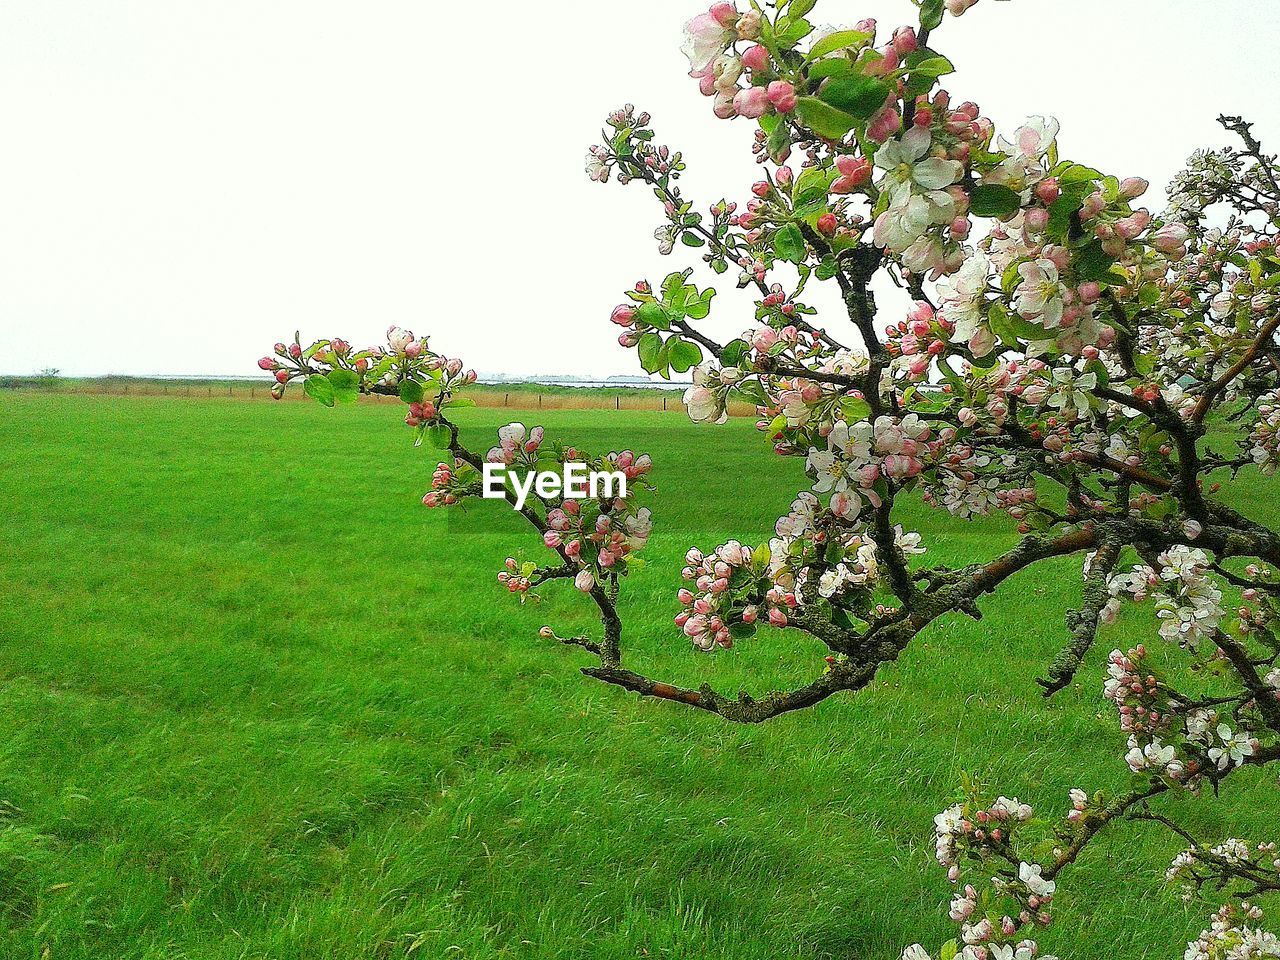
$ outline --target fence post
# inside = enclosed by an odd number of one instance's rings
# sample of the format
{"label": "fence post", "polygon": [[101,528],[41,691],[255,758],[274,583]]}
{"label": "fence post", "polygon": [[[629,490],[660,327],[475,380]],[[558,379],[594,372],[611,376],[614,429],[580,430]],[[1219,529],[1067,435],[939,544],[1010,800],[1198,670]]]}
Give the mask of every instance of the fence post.
{"label": "fence post", "polygon": [[615,396],[615,409],[620,411],[620,394]]}
{"label": "fence post", "polygon": [[504,402],[503,406],[505,407],[509,406],[509,393],[504,393]]}
{"label": "fence post", "polygon": [[667,398],[664,396],[662,399],[662,408],[665,413],[667,410]]}
{"label": "fence post", "polygon": [[542,407],[542,396],[540,393],[538,396],[538,406],[540,410]]}

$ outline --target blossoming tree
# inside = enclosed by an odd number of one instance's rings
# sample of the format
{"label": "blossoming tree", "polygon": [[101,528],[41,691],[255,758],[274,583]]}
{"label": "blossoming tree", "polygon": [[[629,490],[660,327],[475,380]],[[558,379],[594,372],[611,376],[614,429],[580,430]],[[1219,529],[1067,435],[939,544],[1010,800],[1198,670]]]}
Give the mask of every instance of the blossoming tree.
{"label": "blossoming tree", "polygon": [[[689,549],[675,623],[696,646],[710,652],[754,636],[761,625],[806,632],[827,648],[809,684],[759,697],[684,687],[640,673],[624,662],[618,594],[652,526],[641,498],[651,462],[630,451],[591,454],[511,423],[486,454],[466,448],[451,417],[474,375],[396,327],[384,347],[356,352],[342,340],[281,344],[260,365],[329,406],[370,392],[399,395],[417,436],[445,452],[423,503],[445,508],[478,494],[484,461],[551,470],[571,461],[623,472],[633,481],[627,497],[534,497],[520,510],[550,553],[545,565],[509,559],[498,579],[516,595],[555,581],[571,582],[599,612],[599,636],[541,635],[589,652],[591,678],[748,724],[865,687],[929,625],[943,616],[980,616],[982,600],[1017,572],[1054,557],[1081,557],[1083,594],[1041,683],[1048,696],[1073,680],[1103,625],[1125,604],[1153,603],[1158,626],[1149,643],[1109,654],[1104,691],[1126,736],[1132,788],[1113,797],[1076,788],[1061,820],[1038,820],[1027,804],[968,785],[937,819],[937,857],[956,891],[949,911],[960,936],[939,949],[942,960],[1025,960],[1036,955],[1035,929],[1049,923],[1059,878],[1103,830],[1123,819],[1156,822],[1187,841],[1168,875],[1194,891],[1210,885],[1225,902],[1186,957],[1280,957],[1280,940],[1260,929],[1257,898],[1280,891],[1280,857],[1274,844],[1193,837],[1160,802],[1178,792],[1224,791],[1236,772],[1280,761],[1279,535],[1219,497],[1221,478],[1280,465],[1280,252],[1280,171],[1240,118],[1220,118],[1241,146],[1194,156],[1158,217],[1136,203],[1149,187],[1058,156],[1056,121],[1036,117],[1005,135],[970,102],[956,102],[938,83],[954,68],[931,44],[946,15],[962,16],[977,0],[922,0],[917,23],[880,37],[873,21],[817,32],[808,18],[815,0],[779,0],[743,11],[720,2],[687,23],[685,53],[715,116],[757,123],[754,149],[762,171],[745,206],[722,200],[699,212],[679,191],[683,155],[655,143],[648,116],[629,107],[613,113],[587,164],[593,180],[646,184],[665,212],[657,237],[666,254],[683,245],[757,295],[754,322],[738,337],[721,344],[699,329],[715,297],[685,270],[632,288],[610,318],[648,373],[693,372],[685,402],[694,421],[723,422],[731,396],[757,407],[759,429],[778,456],[803,458],[811,483],[761,543]],[[1015,520],[1022,538],[1007,553],[954,568],[926,563],[921,533],[902,529],[894,508],[911,495],[958,519],[1002,510]],[[904,317],[879,318],[871,281],[880,274],[907,290],[915,302]],[[804,292],[819,282],[837,286],[845,317],[819,318]],[[939,955],[913,944],[907,960]]]}

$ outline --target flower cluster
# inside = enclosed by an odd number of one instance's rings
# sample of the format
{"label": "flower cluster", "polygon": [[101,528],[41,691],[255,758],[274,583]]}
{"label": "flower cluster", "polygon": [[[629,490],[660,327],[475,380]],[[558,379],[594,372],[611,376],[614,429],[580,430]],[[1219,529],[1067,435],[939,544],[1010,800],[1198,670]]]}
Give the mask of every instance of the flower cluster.
{"label": "flower cluster", "polygon": [[1154,568],[1146,565],[1136,565],[1127,573],[1113,575],[1108,581],[1112,598],[1104,612],[1104,619],[1113,620],[1118,610],[1121,597],[1129,597],[1139,602],[1154,594],[1161,637],[1193,648],[1204,640],[1213,638],[1224,616],[1222,592],[1209,573],[1209,559],[1203,550],[1179,544],[1159,553]]}
{"label": "flower cluster", "polygon": [[1133,735],[1153,736],[1168,729],[1171,723],[1167,693],[1153,672],[1146,668],[1147,649],[1140,643],[1126,654],[1117,649],[1112,651],[1108,659],[1108,678],[1104,684],[1104,695],[1116,705],[1120,718],[1121,731]]}
{"label": "flower cluster", "polygon": [[442,461],[438,463],[432,475],[431,489],[423,496],[423,505],[431,508],[453,506],[464,498],[476,495],[479,491],[480,478],[471,465],[455,457],[451,462]]}
{"label": "flower cluster", "polygon": [[771,626],[784,627],[788,624],[787,611],[796,607],[797,597],[771,582],[768,573],[770,555],[767,547],[749,548],[732,539],[705,555],[694,547],[687,551],[683,576],[695,589],[681,588],[677,596],[683,608],[674,621],[697,648],[705,650],[731,646],[735,635],[747,635],[753,632],[761,615]]}
{"label": "flower cluster", "polygon": [[498,433],[499,443],[488,451],[486,458],[487,462],[503,464],[508,467],[518,467],[522,466],[536,468],[539,462],[539,451],[544,439],[544,428],[538,425],[527,431],[525,425],[519,422],[513,422],[499,428]]}
{"label": "flower cluster", "polygon": [[[652,532],[653,521],[649,508],[638,505],[632,490],[644,487],[643,483],[628,484],[628,497],[564,499],[548,509],[543,543],[547,548],[557,551],[575,569],[574,584],[581,592],[590,592],[596,584],[613,579],[628,570],[635,553],[646,545]],[[571,449],[565,452],[566,459],[589,463],[594,469],[616,468],[627,475],[628,479],[640,481],[652,467],[647,455],[636,456],[632,451],[616,452],[594,461],[583,457],[580,452]]]}
{"label": "flower cluster", "polygon": [[[1027,928],[1047,926],[1051,921],[1050,909],[1056,890],[1056,882],[1046,876],[1041,864],[1024,858],[1019,853],[1020,834],[1033,819],[1032,807],[1016,798],[1000,797],[988,804],[971,795],[966,801],[951,806],[935,817],[936,857],[948,870],[948,877],[959,890],[950,902],[949,917],[961,926],[959,955],[969,960],[1036,956],[1037,943],[1025,936]],[[980,895],[972,884],[963,883],[962,869],[967,863],[989,872],[990,894]],[[927,957],[927,953],[916,944],[903,957],[916,950]]]}
{"label": "flower cluster", "polygon": [[864,420],[850,425],[838,419],[826,435],[826,449],[810,448],[806,461],[807,469],[814,481],[814,493],[830,497],[831,511],[839,516],[852,519],[858,516],[865,501],[876,507],[881,500],[877,487],[882,480],[907,481],[917,476],[923,469],[931,431],[927,423],[913,413],[900,418],[887,415],[878,417],[874,422]]}
{"label": "flower cluster", "polygon": [[1246,902],[1239,905],[1224,905],[1214,916],[1209,927],[1195,940],[1189,942],[1183,960],[1272,960],[1280,956],[1280,938],[1256,926],[1263,918],[1262,909]]}
{"label": "flower cluster", "polygon": [[1280,878],[1280,855],[1274,842],[1259,843],[1254,847],[1237,838],[1232,838],[1205,849],[1195,846],[1178,854],[1164,875],[1167,882],[1182,889],[1183,899],[1189,901],[1208,883],[1220,886],[1237,879],[1256,882],[1261,878]]}

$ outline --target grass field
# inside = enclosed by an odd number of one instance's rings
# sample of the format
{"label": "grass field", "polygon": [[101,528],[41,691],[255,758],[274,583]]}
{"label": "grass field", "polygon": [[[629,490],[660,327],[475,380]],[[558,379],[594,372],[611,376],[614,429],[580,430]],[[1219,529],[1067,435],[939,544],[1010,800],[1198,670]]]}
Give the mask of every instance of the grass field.
{"label": "grass field", "polygon": [[[1137,618],[1110,629],[1079,683],[1046,705],[1033,682],[1063,636],[1062,615],[1080,587],[1069,562],[1034,567],[988,604],[985,620],[938,623],[865,693],[749,729],[663,703],[642,702],[577,675],[583,655],[537,639],[541,623],[586,622],[572,596],[521,607],[492,582],[504,556],[529,540],[504,512],[461,524],[418,505],[435,457],[412,447],[395,409],[186,399],[0,395],[0,958],[67,960],[430,957],[895,958],[905,943],[951,938],[944,874],[932,862],[932,820],[966,769],[1047,810],[1064,811],[1069,786],[1115,788],[1128,780],[1115,721],[1100,697],[1099,659],[1149,626]],[[632,444],[655,457],[657,529],[625,602],[629,657],[666,679],[761,691],[811,675],[821,652],[798,637],[764,634],[726,654],[696,655],[671,627],[680,558],[688,545],[762,537],[795,492],[799,466],[761,456],[749,421],[699,429],[680,416],[603,411],[524,416],[594,448]],[[1066,960],[1178,956],[1209,913],[1161,890],[1160,875],[1178,845],[1149,826],[1123,825],[1062,879],[1056,922],[1041,944]],[[1280,805],[1274,781],[1238,775],[1219,805],[1187,801],[1190,820],[1211,835],[1273,836]],[[994,554],[1013,538],[1001,522],[960,524],[917,509],[934,560]],[[1256,516],[1278,521],[1275,487],[1236,483],[1230,495]],[[471,409],[464,424],[478,446],[506,411]]]}

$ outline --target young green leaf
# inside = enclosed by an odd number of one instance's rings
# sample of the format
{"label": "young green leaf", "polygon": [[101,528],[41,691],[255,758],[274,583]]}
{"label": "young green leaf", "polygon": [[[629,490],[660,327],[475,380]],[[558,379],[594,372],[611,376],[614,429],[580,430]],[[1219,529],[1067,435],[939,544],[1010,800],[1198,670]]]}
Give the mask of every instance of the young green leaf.
{"label": "young green leaf", "polygon": [[790,222],[777,231],[774,237],[774,247],[776,255],[780,258],[797,264],[803,261],[805,253],[805,246],[803,237],[799,228]]}
{"label": "young green leaf", "polygon": [[359,389],[360,377],[355,372],[344,368],[338,368],[329,372],[327,378],[332,386],[335,401],[341,403],[355,403],[359,397]]}
{"label": "young green leaf", "polygon": [[1021,207],[1021,197],[1017,192],[1002,184],[982,184],[974,188],[971,194],[971,211],[976,216],[1002,219],[1013,215]]}
{"label": "young green leaf", "polygon": [[399,391],[399,396],[402,401],[409,404],[420,403],[424,396],[424,390],[422,384],[414,380],[405,380],[400,384]]}
{"label": "young green leaf", "polygon": [[866,120],[884,105],[890,92],[888,84],[881,79],[855,73],[830,79],[819,92],[819,98],[825,103],[859,120]]}
{"label": "young green leaf", "polygon": [[857,119],[815,97],[799,97],[797,103],[802,124],[819,136],[831,140],[841,140],[857,123]]}
{"label": "young green leaf", "polygon": [[843,49],[864,44],[871,39],[871,35],[865,32],[850,29],[837,31],[815,42],[810,49],[806,59],[814,60]]}
{"label": "young green leaf", "polygon": [[328,378],[322,375],[311,375],[304,381],[304,393],[321,404],[331,407],[335,405],[334,388]]}

